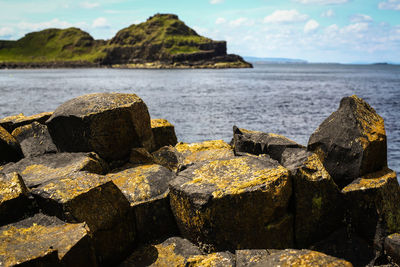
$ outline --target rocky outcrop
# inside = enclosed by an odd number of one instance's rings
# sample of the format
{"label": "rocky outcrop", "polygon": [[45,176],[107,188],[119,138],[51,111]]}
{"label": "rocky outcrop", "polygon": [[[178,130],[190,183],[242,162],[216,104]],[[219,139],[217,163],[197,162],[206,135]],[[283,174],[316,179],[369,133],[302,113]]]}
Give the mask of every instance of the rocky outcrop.
{"label": "rocky outcrop", "polygon": [[9,162],[13,162],[17,161],[23,157],[21,149],[19,144],[12,135],[6,131],[3,127],[0,126],[0,164],[3,164]]}
{"label": "rocky outcrop", "polygon": [[311,136],[308,143],[308,148],[319,155],[325,167],[339,187],[343,188],[357,178],[363,175],[380,170],[387,166],[387,146],[385,129],[383,120],[369,104],[357,96],[354,95],[350,97],[346,97],[341,100],[339,109],[330,115],[318,128]]}
{"label": "rocky outcrop", "polygon": [[56,109],[54,113],[46,123],[53,140],[60,151],[73,152],[85,152],[94,151],[107,160],[119,160],[125,157],[129,154],[132,147],[143,147],[151,151],[154,146],[153,136],[151,131],[149,114],[146,105],[139,97],[134,94],[100,93],[78,97],[66,102]]}

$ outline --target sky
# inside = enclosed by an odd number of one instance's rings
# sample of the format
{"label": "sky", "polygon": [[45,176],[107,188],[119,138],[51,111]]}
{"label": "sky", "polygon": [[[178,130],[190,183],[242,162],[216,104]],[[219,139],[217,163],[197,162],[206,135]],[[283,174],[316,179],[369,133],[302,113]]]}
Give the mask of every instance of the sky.
{"label": "sky", "polygon": [[400,63],[400,0],[106,0],[34,0],[0,0],[0,40],[17,40],[29,32],[50,28],[78,27],[88,32],[96,39],[110,39],[122,28],[142,22],[156,13],[173,13],[201,35],[217,40],[226,40],[228,44],[228,52],[244,56],[267,57],[278,57],[302,59],[313,62],[365,63],[380,62],[393,62]]}

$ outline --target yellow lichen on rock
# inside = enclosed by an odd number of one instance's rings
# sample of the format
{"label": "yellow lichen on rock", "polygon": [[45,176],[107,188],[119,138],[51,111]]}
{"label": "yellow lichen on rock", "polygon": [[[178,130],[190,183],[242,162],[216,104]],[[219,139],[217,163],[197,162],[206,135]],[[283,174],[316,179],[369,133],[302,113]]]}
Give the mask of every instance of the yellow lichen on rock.
{"label": "yellow lichen on rock", "polygon": [[366,175],[362,177],[355,182],[345,187],[342,191],[343,193],[359,190],[365,190],[375,188],[379,188],[388,183],[389,179],[390,180],[396,179],[397,175],[394,171],[382,170],[382,171]]}
{"label": "yellow lichen on rock", "polygon": [[5,141],[5,142],[9,144],[16,143],[17,143],[17,142],[13,136],[9,133],[2,127],[0,125],[0,139]]}
{"label": "yellow lichen on rock", "polygon": [[205,141],[200,143],[189,143],[191,144],[179,142],[175,147],[177,151],[183,154],[191,153],[208,150],[213,149],[229,149],[232,147],[231,146],[222,140],[213,140],[209,141]]}
{"label": "yellow lichen on rock", "polygon": [[173,244],[167,245],[159,244],[154,246],[157,248],[158,256],[156,262],[154,262],[152,266],[161,266],[159,267],[166,266],[185,266],[185,262],[186,262],[185,258],[181,255],[175,253],[175,249],[176,245],[172,243]]}
{"label": "yellow lichen on rock", "polygon": [[321,179],[331,179],[330,175],[329,174],[326,170],[318,155],[314,152],[304,163],[304,167],[299,169],[299,170],[304,178],[309,180],[312,181],[317,181]]}
{"label": "yellow lichen on rock", "polygon": [[225,257],[220,253],[210,253],[212,254],[202,255],[198,255],[190,257],[187,261],[187,262],[186,266],[191,267],[210,267],[221,266],[232,267],[233,265],[232,261],[229,259]]}
{"label": "yellow lichen on rock", "polygon": [[151,128],[166,127],[174,127],[168,120],[164,119],[151,119]]}
{"label": "yellow lichen on rock", "polygon": [[220,149],[213,149],[202,151],[200,151],[194,152],[186,156],[183,161],[183,165],[187,165],[193,163],[205,161],[215,160],[220,159],[232,157],[234,156],[233,150],[230,148],[222,148]]}
{"label": "yellow lichen on rock", "polygon": [[0,206],[3,202],[17,198],[22,195],[26,195],[28,192],[28,190],[23,182],[21,178],[18,174],[14,172],[4,177],[0,176]]}

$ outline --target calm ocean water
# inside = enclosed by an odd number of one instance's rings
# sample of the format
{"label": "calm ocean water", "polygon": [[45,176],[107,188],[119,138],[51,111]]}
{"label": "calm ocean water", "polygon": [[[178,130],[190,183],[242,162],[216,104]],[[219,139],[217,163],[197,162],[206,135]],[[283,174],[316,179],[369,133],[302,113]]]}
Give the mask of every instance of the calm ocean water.
{"label": "calm ocean water", "polygon": [[0,70],[0,117],[12,115],[22,112],[27,115],[53,110],[63,102],[79,95],[97,92],[125,92],[138,94],[147,104],[152,118],[166,118],[175,125],[179,141],[192,142],[214,139],[223,139],[229,142],[232,137],[232,125],[244,128],[282,134],[302,144],[306,145],[310,135],[326,117],[336,110],[342,97],[356,94],[370,103],[384,119],[388,138],[388,148],[389,166],[399,172],[400,168],[400,66],[378,65],[296,64],[256,64],[254,69],[198,70],[129,70],[107,69],[67,69],[45,70]]}

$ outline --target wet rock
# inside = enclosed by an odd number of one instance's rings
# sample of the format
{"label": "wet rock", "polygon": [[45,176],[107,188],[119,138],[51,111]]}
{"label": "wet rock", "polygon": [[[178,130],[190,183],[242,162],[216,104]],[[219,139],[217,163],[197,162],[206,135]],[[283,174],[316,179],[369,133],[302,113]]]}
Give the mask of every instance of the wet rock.
{"label": "wet rock", "polygon": [[191,267],[213,266],[214,267],[234,267],[236,266],[235,257],[232,253],[228,252],[216,252],[218,253],[213,253],[205,255],[199,255],[190,257],[187,261],[186,266]]}
{"label": "wet rock", "polygon": [[264,154],[268,154],[272,158],[278,161],[282,160],[281,159],[282,152],[287,148],[299,148],[303,147],[295,142],[283,136],[271,133],[265,133],[257,131],[252,131],[244,129],[239,128],[235,126],[233,128],[233,144],[235,153],[243,152],[257,155]]}
{"label": "wet rock", "polygon": [[152,119],[151,122],[151,128],[153,133],[155,145],[155,148],[158,149],[162,147],[172,145],[170,146],[175,146],[177,143],[177,138],[175,132],[174,127],[171,123],[164,119]]}
{"label": "wet rock", "polygon": [[350,97],[346,97],[341,100],[339,109],[330,115],[318,128],[311,136],[308,143],[308,149],[316,152],[320,157],[326,169],[340,188],[342,188],[349,184],[355,179],[365,174],[379,171],[387,166],[387,150],[386,135],[384,125],[384,121],[369,104],[357,96],[354,95]]}
{"label": "wet rock", "polygon": [[89,233],[93,241],[99,263],[103,265],[112,264],[122,260],[133,244],[135,236],[135,224],[134,219],[130,212],[129,202],[114,183],[104,176],[82,172],[59,177],[39,186],[31,191],[35,197],[41,209],[47,214],[54,215],[65,221],[73,223],[82,222],[86,222],[90,230]]}
{"label": "wet rock", "polygon": [[312,244],[323,239],[333,232],[341,227],[344,216],[344,210],[342,206],[342,198],[339,189],[324,167],[318,156],[315,153],[309,152],[304,148],[287,148],[282,155],[281,164],[289,170],[293,179],[295,220],[295,239],[297,247],[302,248],[307,248]]}
{"label": "wet rock", "polygon": [[136,229],[140,242],[144,243],[165,237],[173,235],[177,233],[177,227],[170,208],[168,193],[169,193],[168,184],[177,176],[164,167],[154,164],[148,165],[136,166],[126,165],[123,170],[108,174],[107,177],[113,181],[129,201],[131,207],[136,219]]}
{"label": "wet rock", "polygon": [[177,172],[179,165],[183,160],[183,156],[179,153],[175,147],[169,146],[165,146],[156,151],[152,153],[153,158],[155,162],[156,163],[165,167],[174,172]]}
{"label": "wet rock", "polygon": [[399,233],[395,233],[386,237],[384,245],[385,253],[389,258],[392,264],[395,264],[400,265],[400,235]]}
{"label": "wet rock", "polygon": [[281,251],[279,250],[270,249],[268,250],[262,249],[256,250],[258,249],[254,249],[252,250],[236,250],[235,255],[236,253],[236,267],[249,267],[256,266],[260,262],[264,262],[267,258],[267,257],[273,253]]}
{"label": "wet rock", "polygon": [[125,267],[158,266],[162,267],[167,266],[186,266],[188,259],[194,256],[203,255],[199,248],[194,245],[189,241],[185,239],[178,237],[172,237],[159,244],[145,246],[137,250],[122,263],[119,267]]}
{"label": "wet rock", "polygon": [[21,149],[19,144],[12,135],[8,133],[5,129],[0,126],[0,164],[3,164],[9,162],[15,162],[21,159],[23,156]]}
{"label": "wet rock", "polygon": [[278,248],[291,247],[293,243],[293,217],[288,212],[288,206],[292,191],[292,186],[288,170],[281,166],[276,161],[268,160],[263,160],[251,157],[239,157],[225,160],[218,160],[197,164],[180,173],[176,179],[170,183],[170,194],[171,206],[179,228],[184,237],[203,246],[205,250],[213,251],[218,250],[234,250],[240,248]]}
{"label": "wet rock", "polygon": [[0,226],[17,220],[25,216],[30,212],[31,208],[30,206],[31,202],[29,199],[29,192],[24,183],[22,179],[16,172],[7,174],[0,173]]}
{"label": "wet rock", "polygon": [[21,113],[17,115],[6,117],[2,119],[0,119],[0,126],[4,127],[9,133],[12,133],[18,127],[30,124],[34,122],[37,122],[41,124],[44,124],[47,120],[54,113],[52,112],[45,112],[43,113],[37,114],[30,116],[25,116],[25,115]]}
{"label": "wet rock", "polygon": [[29,188],[36,187],[50,180],[76,172],[85,171],[92,173],[102,174],[106,172],[107,168],[107,164],[94,153],[58,153],[56,154],[46,154],[41,156],[30,158],[25,158],[16,163],[10,163],[1,167],[0,166],[0,171],[5,173],[18,172],[22,177],[25,183]]}
{"label": "wet rock", "polygon": [[67,266],[97,266],[95,255],[85,223],[75,224],[71,224],[65,223],[54,217],[47,216],[42,214],[38,214],[33,217],[0,228],[0,265],[3,266]]}
{"label": "wet rock", "polygon": [[353,266],[350,262],[324,254],[319,252],[308,250],[302,250],[286,249],[279,252],[274,253],[258,263],[254,266],[263,266],[267,267],[278,266],[323,266],[351,267]]}
{"label": "wet rock", "polygon": [[134,164],[149,164],[154,163],[154,159],[153,157],[146,149],[142,148],[133,148],[131,151],[129,159],[129,163]]}
{"label": "wet rock", "polygon": [[351,225],[359,235],[370,241],[370,242],[377,238],[376,234],[380,232],[385,238],[387,234],[395,233],[400,231],[400,189],[395,172],[389,169],[386,169],[381,171],[369,174],[357,179],[343,189],[342,192],[345,198],[351,223]]}
{"label": "wet rock", "polygon": [[16,128],[12,133],[12,135],[19,143],[24,157],[33,157],[38,156],[49,153],[56,153],[57,149],[53,142],[49,133],[46,125],[41,124],[37,122],[32,122],[34,123],[30,124]]}
{"label": "wet rock", "polygon": [[150,125],[150,119],[146,104],[139,97],[134,94],[104,93],[98,93],[81,96],[68,101],[58,107],[46,123],[54,142],[60,151],[73,152],[87,152],[94,151],[107,160],[119,160],[128,157],[132,147],[143,147],[152,152],[154,144],[153,137]]}

